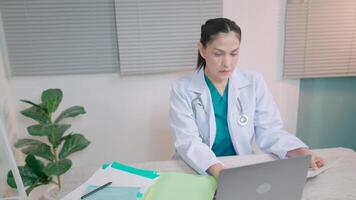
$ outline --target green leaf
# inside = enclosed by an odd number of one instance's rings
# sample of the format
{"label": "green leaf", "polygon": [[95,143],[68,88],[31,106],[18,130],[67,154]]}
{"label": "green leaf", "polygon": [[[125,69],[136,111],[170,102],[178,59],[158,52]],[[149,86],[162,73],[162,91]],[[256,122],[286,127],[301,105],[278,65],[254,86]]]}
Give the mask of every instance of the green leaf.
{"label": "green leaf", "polygon": [[17,188],[16,182],[14,178],[13,174],[11,170],[10,169],[7,175],[7,184],[12,188]]}
{"label": "green leaf", "polygon": [[62,100],[63,94],[61,90],[59,89],[48,89],[43,92],[41,98],[43,104],[46,108],[48,112],[48,113],[52,113],[56,111],[58,107]]}
{"label": "green leaf", "polygon": [[51,130],[52,124],[37,124],[35,125],[34,125],[27,127],[27,130],[30,135],[35,136],[48,136]]}
{"label": "green leaf", "polygon": [[24,183],[24,186],[27,186],[38,181],[39,179],[39,177],[33,172],[31,168],[26,165],[23,167],[19,167],[19,171],[22,179]]}
{"label": "green leaf", "polygon": [[65,141],[69,136],[70,138],[73,133],[74,132],[70,132],[70,133],[65,136],[64,135],[61,139],[61,143],[63,141]]}
{"label": "green leaf", "polygon": [[[59,135],[61,138],[65,131],[69,129],[71,125],[67,124],[37,124],[35,125],[29,126],[27,129],[30,135],[35,136],[49,136],[53,134],[55,135]],[[52,135],[51,137],[53,137]]]}
{"label": "green leaf", "polygon": [[40,182],[32,184],[31,186],[26,189],[26,194],[29,195],[32,191],[33,189],[39,186],[49,184],[46,182],[41,182],[40,180]]}
{"label": "green leaf", "polygon": [[71,160],[67,159],[63,159],[61,160],[49,163],[44,169],[44,173],[48,176],[59,176],[63,174],[69,170],[71,168],[72,164]]}
{"label": "green leaf", "polygon": [[81,114],[85,114],[86,112],[84,108],[85,107],[79,106],[73,106],[63,111],[62,112],[55,121],[55,123],[57,123],[61,121],[62,119],[71,117],[75,117]]}
{"label": "green leaf", "polygon": [[21,111],[21,115],[22,114],[25,116],[35,120],[36,121],[42,124],[45,124],[50,123],[50,119],[49,117],[43,108],[40,108],[38,107],[33,106],[31,107]]}
{"label": "green leaf", "polygon": [[[19,172],[22,180],[25,187],[33,184],[39,181],[40,179],[40,177],[39,177],[33,172],[31,168],[26,165],[24,166],[18,167]],[[7,178],[7,182],[9,186],[13,188],[17,188],[16,185],[16,183],[12,172],[11,169],[8,173]]]}
{"label": "green leaf", "polygon": [[26,103],[27,103],[35,107],[37,107],[41,109],[43,108],[39,105],[31,101],[23,99],[22,99],[19,101]]}
{"label": "green leaf", "polygon": [[51,152],[51,147],[48,145],[44,143],[40,143],[42,144],[33,144],[29,145],[21,150],[22,152],[28,155],[30,154],[44,158],[50,161],[53,161],[55,159],[55,155]]}
{"label": "green leaf", "polygon": [[[30,154],[39,156],[40,157],[44,158],[51,161],[54,160],[54,156],[51,151],[51,147],[45,143],[42,142],[38,140],[32,139],[19,139],[17,143],[15,145],[16,148],[22,148],[22,152],[26,154]],[[28,147],[27,148],[23,148],[24,147]]]}
{"label": "green leaf", "polygon": [[77,151],[79,151],[87,147],[90,143],[82,134],[72,134],[66,138],[63,146],[59,154],[59,157],[60,159],[65,158],[69,155]]}
{"label": "green leaf", "polygon": [[17,148],[20,148],[28,145],[39,144],[44,144],[44,143],[38,140],[32,139],[19,139],[15,144],[14,146]]}
{"label": "green leaf", "polygon": [[52,125],[50,124],[37,124],[35,125],[34,125],[27,127],[27,130],[30,135],[35,136],[47,136],[49,134],[48,127]]}
{"label": "green leaf", "polygon": [[54,148],[58,147],[61,142],[62,137],[64,134],[71,126],[70,124],[52,124],[49,129],[50,131],[48,135],[48,139],[50,143],[54,146]]}
{"label": "green leaf", "polygon": [[41,185],[44,185],[42,184],[34,184],[32,185],[26,189],[26,194],[29,195],[32,191],[33,189]]}
{"label": "green leaf", "polygon": [[36,159],[36,157],[30,154],[30,155],[27,156],[25,161],[27,166],[32,169],[33,172],[38,176],[43,179],[47,179],[49,177],[43,172],[44,166],[44,165],[42,161]]}

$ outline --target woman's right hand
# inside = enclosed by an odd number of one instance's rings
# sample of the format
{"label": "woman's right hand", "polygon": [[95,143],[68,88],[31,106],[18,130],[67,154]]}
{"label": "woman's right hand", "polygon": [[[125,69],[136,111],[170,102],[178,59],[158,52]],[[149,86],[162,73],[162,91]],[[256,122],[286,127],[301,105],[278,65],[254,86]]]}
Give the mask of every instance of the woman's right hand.
{"label": "woman's right hand", "polygon": [[210,175],[214,176],[216,180],[218,179],[220,172],[220,171],[224,169],[224,167],[221,163],[217,163],[215,164],[214,164],[207,169],[207,171]]}
{"label": "woman's right hand", "polygon": [[311,156],[310,163],[310,168],[312,168],[314,170],[319,169],[317,168],[323,167],[326,163],[326,161],[321,157],[317,154],[310,150],[306,148],[300,148],[292,150],[288,152],[287,151],[287,156],[290,157],[296,156],[309,155]]}

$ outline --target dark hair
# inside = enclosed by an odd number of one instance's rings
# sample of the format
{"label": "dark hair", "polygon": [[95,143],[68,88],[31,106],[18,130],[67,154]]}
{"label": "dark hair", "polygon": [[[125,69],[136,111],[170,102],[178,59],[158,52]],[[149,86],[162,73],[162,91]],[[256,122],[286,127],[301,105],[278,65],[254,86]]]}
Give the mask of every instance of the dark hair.
{"label": "dark hair", "polygon": [[[241,30],[239,26],[233,21],[226,18],[216,18],[214,19],[210,19],[205,22],[206,23],[201,26],[201,33],[200,42],[205,48],[208,43],[209,43],[214,40],[216,36],[220,33],[228,33],[232,31],[235,32],[240,42],[241,40]],[[198,56],[196,69],[200,69],[205,67],[206,63],[205,59],[200,55],[199,50],[198,52]]]}

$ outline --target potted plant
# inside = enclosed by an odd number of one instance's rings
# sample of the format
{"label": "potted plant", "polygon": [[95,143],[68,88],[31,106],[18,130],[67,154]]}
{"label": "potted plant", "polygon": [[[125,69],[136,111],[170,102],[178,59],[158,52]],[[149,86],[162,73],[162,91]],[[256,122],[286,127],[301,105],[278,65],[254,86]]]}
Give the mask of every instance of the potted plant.
{"label": "potted plant", "polygon": [[[82,150],[87,147],[90,143],[82,134],[72,132],[66,134],[71,125],[67,123],[63,123],[64,119],[77,116],[86,113],[84,107],[80,106],[73,106],[63,111],[54,119],[53,115],[61,102],[63,95],[62,91],[59,89],[49,89],[42,92],[41,102],[37,104],[28,100],[20,100],[23,102],[31,105],[31,107],[21,111],[21,114],[36,121],[38,123],[27,127],[28,134],[39,139],[20,139],[15,143],[15,147],[20,149],[26,156],[25,161],[25,165],[18,167],[19,171],[28,195],[36,187],[52,183],[56,185],[59,192],[61,186],[61,176],[71,168],[73,162],[67,157],[75,152]],[[16,188],[16,184],[12,173],[10,170],[7,177],[7,182],[10,187]]]}

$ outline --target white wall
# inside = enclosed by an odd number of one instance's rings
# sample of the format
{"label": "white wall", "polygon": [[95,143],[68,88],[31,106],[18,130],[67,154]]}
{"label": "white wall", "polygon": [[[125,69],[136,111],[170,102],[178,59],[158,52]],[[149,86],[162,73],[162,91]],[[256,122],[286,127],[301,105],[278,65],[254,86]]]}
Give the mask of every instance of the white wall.
{"label": "white wall", "polygon": [[[121,77],[115,74],[85,75],[46,77],[16,77],[11,79],[10,84],[12,92],[16,100],[26,98],[38,102],[41,91],[47,88],[61,88],[65,94],[60,110],[73,105],[84,105],[88,114],[73,120],[67,120],[73,124],[72,130],[85,134],[92,143],[87,149],[73,156],[74,164],[78,166],[84,165],[99,164],[114,160],[128,163],[152,160],[160,160],[169,159],[173,151],[173,144],[169,129],[168,111],[169,105],[170,82],[186,73],[177,73],[173,74],[166,74],[139,76]],[[276,0],[224,0],[224,16],[235,20],[241,27],[243,32],[240,65],[262,72],[279,106],[288,131],[295,132],[299,91],[299,81],[281,81],[281,76],[283,41],[282,33],[283,13],[281,9],[284,3]],[[31,121],[19,115],[18,120],[23,124],[30,125]],[[21,127],[22,135],[26,136],[25,127]],[[25,105],[17,103],[19,109],[23,109]]]}
{"label": "white wall", "polygon": [[[169,128],[168,111],[169,107],[170,85],[172,81],[182,75],[178,73],[176,74],[165,74],[141,76],[120,77],[116,74],[44,77],[16,77],[11,80],[12,90],[17,99],[26,98],[38,102],[41,91],[47,88],[61,88],[64,94],[62,104],[59,109],[62,110],[73,105],[82,105],[86,108],[87,114],[67,121],[73,124],[72,130],[85,134],[92,143],[87,149],[76,154],[73,159],[75,163],[86,164],[98,164],[114,160],[125,162],[137,162],[141,161],[169,159],[173,152],[173,143]],[[24,117],[19,116],[19,121],[29,125],[30,120],[24,122]],[[18,103],[20,108],[24,108],[25,105]]]}

